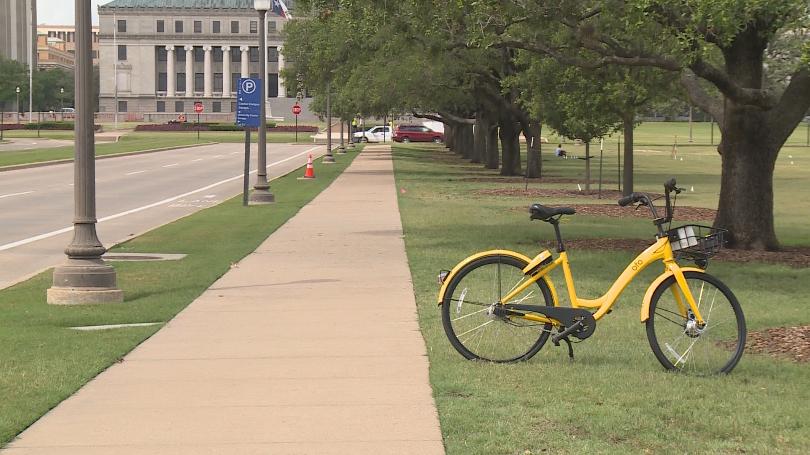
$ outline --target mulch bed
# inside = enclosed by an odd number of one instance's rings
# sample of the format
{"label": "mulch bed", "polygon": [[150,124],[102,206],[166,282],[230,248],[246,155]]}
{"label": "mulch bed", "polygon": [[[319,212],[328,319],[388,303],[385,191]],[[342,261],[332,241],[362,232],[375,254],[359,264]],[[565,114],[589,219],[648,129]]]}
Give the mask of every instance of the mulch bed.
{"label": "mulch bed", "polygon": [[[580,197],[596,199],[599,198],[598,190],[592,186],[591,193],[587,194],[584,190],[582,191],[562,189],[546,189],[530,188],[527,190],[519,188],[485,189],[477,190],[472,194],[480,196],[500,196],[530,198],[571,198]],[[608,200],[618,200],[623,196],[622,192],[615,190],[606,190],[602,189],[601,198]],[[659,196],[654,194],[650,194],[651,198]]]}
{"label": "mulch bed", "polygon": [[[805,268],[810,267],[810,247],[793,247],[774,252],[770,251],[752,251],[723,249],[710,260],[745,263],[750,262],[757,262],[787,265],[796,268]],[[616,239],[597,238],[593,239],[578,239],[565,241],[566,248],[572,250],[581,249],[586,250],[609,251],[619,250],[640,252],[652,244],[652,240],[638,239]],[[556,248],[555,241],[546,241],[542,244],[547,248]]]}
{"label": "mulch bed", "polygon": [[[550,176],[545,176],[541,179],[527,179],[523,177],[471,177],[458,179],[458,181],[467,182],[490,183],[506,183],[513,184],[518,183],[523,184],[527,182],[532,185],[547,184],[584,184],[582,179],[556,177]],[[616,182],[611,180],[603,180],[602,185],[616,185]],[[595,187],[598,185],[598,181],[591,180],[591,185]]]}
{"label": "mulch bed", "polygon": [[761,331],[748,333],[746,345],[746,351],[751,353],[764,354],[789,359],[795,362],[806,362],[810,361],[810,326],[800,326],[796,327],[783,327],[767,329]]}
{"label": "mulch bed", "polygon": [[[616,205],[596,204],[570,204],[566,207],[571,207],[575,209],[578,214],[594,216],[601,216],[617,218],[622,217],[651,218],[649,210],[643,207],[637,210],[630,208]],[[696,221],[713,221],[716,215],[716,210],[698,207],[680,206],[675,208],[678,218]],[[512,209],[513,211],[524,212],[528,210],[528,206],[519,206]],[[547,205],[550,207],[558,207],[561,205]]]}

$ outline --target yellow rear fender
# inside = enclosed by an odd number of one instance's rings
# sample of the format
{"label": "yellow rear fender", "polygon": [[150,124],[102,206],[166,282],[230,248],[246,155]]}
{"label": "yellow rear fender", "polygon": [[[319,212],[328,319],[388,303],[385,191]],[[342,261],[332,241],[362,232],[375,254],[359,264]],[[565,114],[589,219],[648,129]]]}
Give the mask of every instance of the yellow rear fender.
{"label": "yellow rear fender", "polygon": [[446,277],[441,285],[438,297],[438,305],[442,305],[448,284],[461,269],[470,263],[480,258],[488,256],[495,256],[495,255],[512,257],[523,261],[527,264],[532,260],[526,256],[516,252],[508,250],[489,250],[472,255],[468,257],[455,266]]}
{"label": "yellow rear fender", "polygon": [[[652,297],[655,291],[665,280],[674,275],[674,273],[670,270],[668,270],[656,278],[656,279],[648,288],[643,299],[641,310],[640,319],[642,323],[647,321],[649,318],[649,311]],[[691,271],[695,272],[706,273],[703,269],[692,267],[683,267],[679,269],[683,272]]]}

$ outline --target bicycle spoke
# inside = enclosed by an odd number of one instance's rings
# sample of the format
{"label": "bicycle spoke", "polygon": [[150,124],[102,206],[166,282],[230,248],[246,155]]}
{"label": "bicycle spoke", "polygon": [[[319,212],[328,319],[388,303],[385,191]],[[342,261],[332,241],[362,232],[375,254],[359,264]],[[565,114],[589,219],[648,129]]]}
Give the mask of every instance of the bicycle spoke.
{"label": "bicycle spoke", "polygon": [[472,313],[469,313],[463,316],[457,317],[459,318],[452,319],[453,322],[455,322],[462,319],[479,314],[483,312],[488,311],[489,307],[488,305],[487,307]]}
{"label": "bicycle spoke", "polygon": [[463,333],[457,335],[458,339],[469,333],[473,331],[477,330],[494,322],[494,320],[490,320],[488,321],[483,323],[479,325],[478,326],[468,330]]}

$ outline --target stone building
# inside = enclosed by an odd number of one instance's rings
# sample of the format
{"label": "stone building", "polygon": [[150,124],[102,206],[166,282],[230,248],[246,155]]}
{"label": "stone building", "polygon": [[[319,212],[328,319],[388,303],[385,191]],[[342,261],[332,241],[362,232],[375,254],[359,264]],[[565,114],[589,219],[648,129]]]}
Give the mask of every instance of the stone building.
{"label": "stone building", "polygon": [[[75,54],[75,25],[57,25],[39,24],[37,28],[39,36],[45,34],[48,38],[47,42],[53,43],[55,47],[59,48],[71,54]],[[98,66],[99,60],[99,26],[92,26],[92,41],[91,39],[93,64]]]}
{"label": "stone building", "polygon": [[[236,82],[239,77],[259,77],[260,65],[258,14],[253,8],[253,0],[115,0],[99,6],[100,46],[100,113],[119,112],[119,117],[161,121],[177,118],[182,113],[191,114],[195,101],[203,102],[205,114],[216,114],[209,118],[232,119],[236,108]],[[278,73],[285,67],[280,50],[284,43],[281,34],[287,19],[269,10],[267,16],[267,65],[266,86],[268,117],[291,117],[290,110],[295,101],[295,93],[288,90]]]}

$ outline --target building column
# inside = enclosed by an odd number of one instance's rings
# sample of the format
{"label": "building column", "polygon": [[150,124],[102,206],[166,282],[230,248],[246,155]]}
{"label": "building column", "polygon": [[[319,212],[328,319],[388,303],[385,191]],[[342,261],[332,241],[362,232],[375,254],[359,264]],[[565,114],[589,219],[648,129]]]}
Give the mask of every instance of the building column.
{"label": "building column", "polygon": [[231,96],[231,72],[230,68],[231,64],[231,58],[230,54],[231,46],[222,46],[223,57],[222,68],[223,78],[222,97],[226,98]]}
{"label": "building column", "polygon": [[193,46],[188,45],[184,47],[186,52],[185,73],[186,86],[185,97],[192,97],[194,93],[194,87],[193,58]]}
{"label": "building column", "polygon": [[241,54],[241,77],[246,78],[250,77],[249,68],[249,46],[240,46]]}
{"label": "building column", "polygon": [[203,46],[204,54],[204,97],[211,97],[213,93],[212,87],[213,83],[212,56],[212,46],[208,45],[209,46]]}
{"label": "building column", "polygon": [[278,57],[278,93],[277,97],[282,98],[286,97],[285,87],[284,82],[282,78],[282,71],[285,67],[285,63],[284,58],[282,54],[282,48],[280,45],[277,49]]}
{"label": "building column", "polygon": [[166,45],[167,57],[167,84],[166,97],[176,97],[176,80],[175,57],[175,46],[171,45]]}

